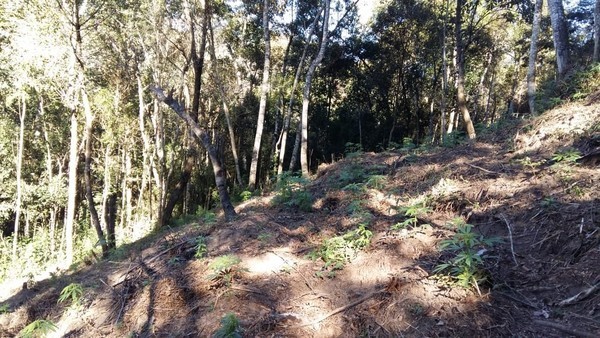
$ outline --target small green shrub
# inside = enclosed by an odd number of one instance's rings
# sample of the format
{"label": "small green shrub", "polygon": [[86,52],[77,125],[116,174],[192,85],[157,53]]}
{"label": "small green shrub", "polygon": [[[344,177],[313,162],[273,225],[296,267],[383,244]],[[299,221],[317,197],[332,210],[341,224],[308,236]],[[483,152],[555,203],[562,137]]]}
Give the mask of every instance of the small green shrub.
{"label": "small green shrub", "polygon": [[408,207],[401,207],[399,208],[402,213],[403,210],[405,216],[407,217],[404,221],[397,223],[392,226],[392,230],[399,230],[417,226],[418,224],[418,218],[423,216],[432,210],[423,203],[417,203]]}
{"label": "small green shrub", "polygon": [[4,304],[0,306],[0,314],[10,313],[8,312],[10,312],[10,308],[8,304]]}
{"label": "small green shrub", "polygon": [[252,192],[245,190],[247,191],[242,191],[239,196],[242,202],[248,201],[252,196]]}
{"label": "small green shrub", "polygon": [[356,143],[348,142],[345,145],[345,151],[344,151],[347,157],[351,158],[356,157],[361,154],[363,150],[361,145]]}
{"label": "small green shrub", "polygon": [[29,324],[19,332],[18,337],[25,338],[33,338],[44,337],[52,332],[56,331],[57,327],[55,324],[50,321],[42,319],[39,319]]}
{"label": "small green shrub", "polygon": [[212,337],[216,338],[242,338],[242,331],[239,320],[236,315],[232,313],[228,313],[222,318],[220,322],[221,324],[219,328]]}
{"label": "small green shrub", "polygon": [[217,217],[215,213],[209,210],[199,207],[197,211],[196,212],[196,216],[198,216],[199,217],[201,222],[205,224],[212,224],[216,222],[217,221]]}
{"label": "small green shrub", "polygon": [[83,295],[83,288],[80,284],[76,283],[72,283],[62,289],[57,303],[62,303],[68,300],[70,300],[72,306],[79,306],[80,302]]}
{"label": "small green shrub", "polygon": [[387,177],[383,175],[371,175],[367,180],[366,185],[370,188],[379,190],[383,188],[387,179]]}
{"label": "small green shrub", "polygon": [[210,263],[208,267],[214,272],[207,277],[213,282],[213,285],[218,286],[230,286],[233,280],[246,270],[240,267],[241,259],[234,255],[229,254],[217,257]]}
{"label": "small green shrub", "polygon": [[367,247],[370,243],[372,236],[372,232],[368,229],[367,229],[365,224],[360,224],[357,229],[350,231],[343,235],[324,240],[322,244],[315,250],[309,253],[308,257],[313,260],[321,259],[325,264],[323,268],[328,274],[328,278],[335,276],[335,271],[343,269],[346,263],[356,256],[357,252]]}
{"label": "small green shrub", "polygon": [[564,162],[572,164],[576,162],[580,157],[581,159],[581,154],[578,150],[572,149],[568,149],[566,150],[561,152],[557,152],[553,155],[552,160],[553,162],[558,163]]}
{"label": "small green shrub", "polygon": [[195,240],[196,244],[195,245],[195,252],[194,257],[198,259],[205,257],[208,251],[206,237],[202,236],[198,236]]}
{"label": "small green shrub", "polygon": [[480,293],[479,288],[479,284],[485,280],[483,268],[483,252],[482,248],[495,244],[499,240],[495,239],[485,239],[482,235],[478,236],[472,231],[473,225],[466,223],[462,218],[456,218],[450,223],[455,230],[455,234],[449,239],[441,241],[440,245],[440,249],[453,253],[453,257],[444,263],[438,265],[434,270],[435,273],[448,272],[453,279],[461,286],[466,288],[473,287]]}
{"label": "small green shrub", "polygon": [[300,176],[295,176],[289,173],[283,173],[277,181],[276,186],[277,194],[273,200],[273,204],[278,205],[284,205],[297,208],[303,211],[312,211],[313,197],[307,189],[308,180]]}

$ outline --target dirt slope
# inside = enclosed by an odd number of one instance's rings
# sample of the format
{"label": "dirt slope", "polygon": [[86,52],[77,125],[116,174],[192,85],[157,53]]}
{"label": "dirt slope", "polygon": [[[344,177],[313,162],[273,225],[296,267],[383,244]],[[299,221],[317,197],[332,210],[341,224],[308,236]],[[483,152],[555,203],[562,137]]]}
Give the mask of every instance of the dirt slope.
{"label": "dirt slope", "polygon": [[[232,313],[240,320],[242,336],[253,337],[432,337],[517,336],[529,337],[600,336],[600,173],[596,162],[573,163],[571,146],[584,154],[595,152],[600,144],[600,105],[573,105],[550,112],[532,121],[507,121],[484,134],[475,143],[415,152],[403,151],[360,155],[323,167],[307,187],[313,200],[311,213],[285,204],[274,206],[273,195],[255,198],[237,207],[240,216],[230,223],[194,224],[170,230],[150,240],[143,250],[131,249],[127,259],[101,262],[71,274],[38,283],[0,303],[0,337],[11,337],[36,319],[48,319],[58,326],[50,336],[84,337],[105,336],[209,337],[216,333],[225,314]],[[447,223],[459,216],[474,226],[473,231],[487,238],[497,237],[504,241],[486,250],[483,269],[488,281],[480,284],[480,295],[473,289],[463,289],[432,273],[435,267],[452,257],[439,249],[439,243],[454,233]],[[342,249],[343,268],[308,257],[322,246],[323,241],[356,230],[363,223],[373,234],[364,250]],[[78,308],[56,303],[63,287],[74,282],[82,284],[85,293]],[[393,230],[393,226],[406,220],[402,208],[422,203],[429,207],[411,225]],[[205,259],[194,258],[198,236],[205,237]],[[218,261],[227,266],[221,269],[214,266]],[[223,263],[229,254],[230,264]]]}

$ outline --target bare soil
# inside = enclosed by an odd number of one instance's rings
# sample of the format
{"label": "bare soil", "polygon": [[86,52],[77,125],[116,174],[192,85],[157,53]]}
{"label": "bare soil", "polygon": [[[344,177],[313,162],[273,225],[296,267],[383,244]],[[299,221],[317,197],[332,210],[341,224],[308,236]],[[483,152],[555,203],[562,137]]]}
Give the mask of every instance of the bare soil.
{"label": "bare soil", "polygon": [[[584,155],[598,150],[600,143],[600,103],[587,105],[575,104],[552,111],[536,119],[507,121],[481,135],[476,142],[418,152],[396,151],[363,154],[322,167],[307,187],[314,198],[312,213],[272,203],[273,195],[257,197],[236,207],[239,215],[233,222],[220,221],[210,225],[195,223],[165,231],[131,247],[125,259],[95,263],[80,270],[36,283],[0,303],[7,310],[0,315],[0,337],[12,337],[35,319],[48,319],[58,326],[52,336],[79,337],[212,337],[225,314],[232,313],[239,319],[244,337],[463,337],[510,336],[531,337],[600,336],[600,173],[597,163],[569,163],[554,156],[575,147]],[[483,266],[488,280],[480,285],[480,291],[462,288],[433,273],[435,267],[449,259],[449,254],[439,250],[439,243],[453,234],[447,222],[459,216],[474,226],[474,231],[486,238],[499,237],[503,242],[487,249]],[[324,261],[307,258],[324,240],[354,230],[360,222],[352,210],[358,202],[372,216],[368,228],[374,233],[369,246],[355,254],[341,270],[326,269]],[[431,210],[418,218],[418,225],[396,230],[391,227],[406,218],[398,208],[426,200]],[[81,284],[86,292],[78,308],[56,303],[61,289],[74,281]],[[236,255],[242,263],[215,275],[210,264],[223,255]],[[195,239],[201,235],[207,238],[207,258],[195,259]],[[360,184],[373,175],[382,175],[382,181],[358,191],[343,188],[352,183]]]}

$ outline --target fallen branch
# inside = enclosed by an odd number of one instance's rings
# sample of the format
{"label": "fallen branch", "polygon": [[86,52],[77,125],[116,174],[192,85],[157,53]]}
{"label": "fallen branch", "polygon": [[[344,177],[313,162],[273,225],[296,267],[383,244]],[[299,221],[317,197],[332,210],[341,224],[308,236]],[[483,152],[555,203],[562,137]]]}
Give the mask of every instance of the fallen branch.
{"label": "fallen branch", "polygon": [[504,214],[501,213],[499,216],[506,224],[507,227],[509,232],[510,245],[511,247],[512,256],[516,266],[518,266],[518,264],[515,253],[514,248],[513,238],[512,233],[511,225]]}
{"label": "fallen branch", "polygon": [[474,168],[478,169],[487,173],[499,175],[499,173],[497,172],[491,171],[481,167],[467,163],[464,163]]}
{"label": "fallen branch", "polygon": [[535,323],[539,325],[550,327],[568,334],[573,335],[578,337],[591,338],[595,338],[598,336],[592,333],[584,332],[572,329],[560,324],[552,322],[539,320],[534,320],[534,324]]}
{"label": "fallen branch", "polygon": [[375,291],[368,294],[346,305],[337,308],[323,316],[315,320],[308,323],[302,324],[295,327],[300,327],[311,326],[317,324],[326,319],[337,314],[347,310],[359,304],[360,304],[376,295],[385,291],[385,289],[382,289]]}
{"label": "fallen branch", "polygon": [[582,300],[586,298],[600,288],[600,284],[596,284],[580,292],[573,296],[562,301],[558,303],[558,306],[567,306]]}

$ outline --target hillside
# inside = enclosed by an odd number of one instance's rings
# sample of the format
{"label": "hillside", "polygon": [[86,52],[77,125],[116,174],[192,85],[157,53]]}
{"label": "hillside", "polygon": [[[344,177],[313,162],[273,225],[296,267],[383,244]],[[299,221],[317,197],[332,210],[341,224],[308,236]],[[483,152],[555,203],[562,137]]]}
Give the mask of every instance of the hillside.
{"label": "hillside", "polygon": [[[338,162],[320,168],[313,180],[304,182],[291,178],[276,193],[252,198],[236,207],[240,215],[230,223],[205,217],[187,225],[169,229],[121,249],[121,254],[78,270],[32,284],[0,303],[0,337],[12,337],[34,320],[46,319],[57,326],[48,336],[83,337],[184,337],[224,336],[226,329],[245,337],[420,337],[459,336],[588,337],[600,336],[600,175],[597,155],[579,159],[575,149],[582,155],[597,153],[600,148],[600,104],[573,103],[548,112],[533,120],[503,121],[484,132],[477,142],[445,148],[393,150],[381,153],[355,153]],[[458,217],[474,227],[463,227],[463,234],[500,241],[485,246],[475,245],[471,255],[481,259],[480,269],[473,270],[478,281],[463,289],[452,276],[434,271],[442,264],[457,260],[455,254],[439,247],[444,240],[454,238]],[[58,301],[61,290],[73,282],[82,286],[78,306]]]}

